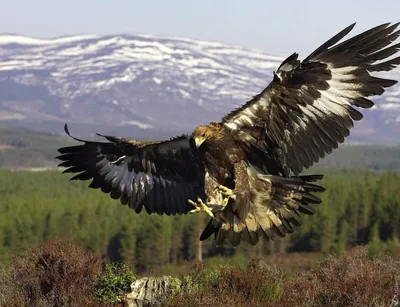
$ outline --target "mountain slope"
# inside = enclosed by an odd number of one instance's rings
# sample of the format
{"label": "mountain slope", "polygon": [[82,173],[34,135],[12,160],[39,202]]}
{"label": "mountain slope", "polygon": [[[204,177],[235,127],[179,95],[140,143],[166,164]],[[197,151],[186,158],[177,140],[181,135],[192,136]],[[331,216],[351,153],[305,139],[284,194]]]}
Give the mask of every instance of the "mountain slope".
{"label": "mountain slope", "polygon": [[[188,131],[198,124],[218,119],[227,112],[249,99],[260,91],[270,82],[273,72],[284,58],[257,51],[217,43],[178,38],[170,38],[141,35],[96,36],[92,35],[63,37],[52,39],[39,39],[15,35],[0,35],[0,120],[43,120],[77,122],[89,124],[122,125],[144,129],[168,129]],[[396,85],[377,101],[377,106],[365,112],[366,120],[358,123],[354,132],[355,139],[367,142],[383,139],[393,143],[393,131],[400,132],[400,85]],[[400,81],[400,69],[384,75]]]}

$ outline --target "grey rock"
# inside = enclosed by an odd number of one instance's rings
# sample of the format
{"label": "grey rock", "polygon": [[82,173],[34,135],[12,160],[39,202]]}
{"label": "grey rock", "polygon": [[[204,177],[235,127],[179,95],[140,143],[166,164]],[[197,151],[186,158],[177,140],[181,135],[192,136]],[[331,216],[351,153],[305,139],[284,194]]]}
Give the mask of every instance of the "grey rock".
{"label": "grey rock", "polygon": [[164,276],[162,277],[147,277],[141,278],[135,281],[131,285],[131,292],[125,296],[125,305],[130,307],[161,306],[163,301],[167,296],[172,295],[180,291],[181,284],[180,279],[168,276]]}

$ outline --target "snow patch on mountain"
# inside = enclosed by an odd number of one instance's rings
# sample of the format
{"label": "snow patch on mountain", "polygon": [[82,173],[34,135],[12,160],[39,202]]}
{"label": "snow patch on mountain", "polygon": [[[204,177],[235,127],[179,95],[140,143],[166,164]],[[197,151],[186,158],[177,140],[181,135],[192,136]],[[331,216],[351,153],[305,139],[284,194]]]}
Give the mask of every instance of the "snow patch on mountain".
{"label": "snow patch on mountain", "polygon": [[80,35],[60,37],[51,39],[45,39],[29,37],[17,35],[0,35],[0,45],[10,44],[33,45],[42,45],[47,44],[51,45],[58,44],[63,44],[89,39],[94,39],[98,37],[97,35]]}

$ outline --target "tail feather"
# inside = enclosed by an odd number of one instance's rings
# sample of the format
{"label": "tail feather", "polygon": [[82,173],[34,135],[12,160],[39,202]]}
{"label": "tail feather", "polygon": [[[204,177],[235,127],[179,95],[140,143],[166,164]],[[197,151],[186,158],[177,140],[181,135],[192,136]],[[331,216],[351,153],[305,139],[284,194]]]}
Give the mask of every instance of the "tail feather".
{"label": "tail feather", "polygon": [[242,231],[235,231],[234,227],[230,227],[228,231],[227,232],[227,238],[230,243],[233,247],[237,247],[240,243],[242,238]]}
{"label": "tail feather", "polygon": [[257,232],[262,233],[262,235],[268,240],[266,241],[274,240],[274,239],[276,236],[272,230],[268,228],[263,228],[263,225],[259,224],[259,229],[258,227],[259,231]]}
{"label": "tail feather", "polygon": [[217,247],[221,246],[224,242],[228,235],[228,231],[221,227],[216,229],[215,234],[214,240]]}
{"label": "tail feather", "polygon": [[202,233],[200,237],[201,242],[202,241],[205,240],[211,236],[213,234],[217,232],[220,228],[222,224],[218,221],[215,219],[213,218],[209,220],[209,221]]}
{"label": "tail feather", "polygon": [[253,246],[257,244],[259,240],[259,237],[256,231],[248,230],[250,229],[246,226],[243,231],[242,234],[243,240],[247,242],[251,245]]}

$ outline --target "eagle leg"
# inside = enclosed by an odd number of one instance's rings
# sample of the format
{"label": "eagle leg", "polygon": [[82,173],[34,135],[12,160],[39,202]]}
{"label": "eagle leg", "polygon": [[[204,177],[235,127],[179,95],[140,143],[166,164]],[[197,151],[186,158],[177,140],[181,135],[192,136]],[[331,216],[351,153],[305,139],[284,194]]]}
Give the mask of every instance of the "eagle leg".
{"label": "eagle leg", "polygon": [[194,209],[189,211],[189,213],[205,212],[212,217],[214,217],[214,215],[210,208],[205,204],[204,203],[200,197],[198,197],[197,200],[197,202],[195,202],[189,199],[188,202],[196,208]]}

